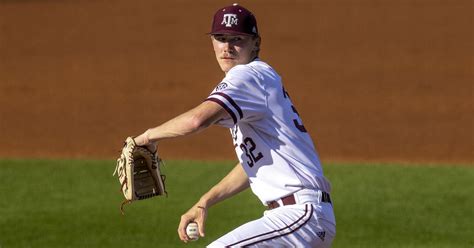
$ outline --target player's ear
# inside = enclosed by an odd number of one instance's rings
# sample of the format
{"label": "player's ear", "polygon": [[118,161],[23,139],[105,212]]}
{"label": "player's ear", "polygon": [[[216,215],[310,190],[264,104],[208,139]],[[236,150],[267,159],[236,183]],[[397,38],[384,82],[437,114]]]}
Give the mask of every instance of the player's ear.
{"label": "player's ear", "polygon": [[260,49],[261,42],[261,38],[260,36],[256,36],[254,39],[255,45],[254,51],[259,51]]}

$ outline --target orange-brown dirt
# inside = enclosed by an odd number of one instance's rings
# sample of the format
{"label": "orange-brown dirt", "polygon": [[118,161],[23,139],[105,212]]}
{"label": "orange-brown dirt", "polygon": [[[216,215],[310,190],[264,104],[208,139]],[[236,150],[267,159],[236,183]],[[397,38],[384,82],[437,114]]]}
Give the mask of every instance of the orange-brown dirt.
{"label": "orange-brown dirt", "polygon": [[[467,163],[472,164],[474,160],[473,97],[473,0],[440,1],[416,0],[391,1],[385,0],[248,1],[239,2],[256,13],[263,40],[261,57],[279,71],[290,94],[315,142],[323,160],[419,161]],[[203,1],[47,0],[1,0],[0,6],[0,157],[115,158],[125,136],[137,134],[201,103],[223,76],[215,61],[209,38],[205,34],[209,30],[213,13],[216,9],[233,2],[210,0]],[[191,137],[161,142],[161,154],[167,159],[235,159],[228,131],[222,128],[212,128]]]}

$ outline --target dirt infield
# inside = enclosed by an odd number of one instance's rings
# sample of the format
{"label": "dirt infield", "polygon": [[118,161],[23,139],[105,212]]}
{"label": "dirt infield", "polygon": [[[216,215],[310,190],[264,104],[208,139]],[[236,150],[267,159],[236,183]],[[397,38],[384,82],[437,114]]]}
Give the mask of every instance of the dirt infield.
{"label": "dirt infield", "polygon": [[[239,1],[245,6],[253,10],[257,16],[263,39],[261,57],[279,71],[289,92],[316,144],[323,160],[389,160],[474,163],[473,97],[474,65],[472,0],[436,1],[413,0],[395,1],[375,0],[353,1],[313,1]],[[123,0],[109,1],[1,0],[0,6],[0,157],[73,157],[114,158],[125,136],[137,134],[172,117],[202,101],[223,76],[215,62],[209,38],[205,34],[210,27],[212,13],[222,5],[222,1],[127,1]],[[162,142],[160,149],[165,157],[176,159],[234,159],[233,149],[227,129],[215,128],[185,139]]]}

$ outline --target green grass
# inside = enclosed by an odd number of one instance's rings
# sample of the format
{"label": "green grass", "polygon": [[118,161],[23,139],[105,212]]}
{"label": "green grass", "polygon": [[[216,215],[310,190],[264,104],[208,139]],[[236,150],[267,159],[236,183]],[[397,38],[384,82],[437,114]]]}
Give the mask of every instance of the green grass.
{"label": "green grass", "polygon": [[333,247],[463,247],[474,248],[474,167],[452,167],[410,166],[384,165],[385,166],[354,165],[344,166],[328,166],[325,171],[334,186],[333,193],[337,222],[337,237]]}
{"label": "green grass", "polygon": [[[195,242],[185,245],[179,241],[176,231],[180,216],[208,189],[222,178],[232,167],[234,163],[224,162],[167,161],[164,171],[167,176],[167,189],[169,194],[168,198],[157,198],[136,202],[125,207],[126,215],[120,216],[119,206],[122,200],[117,179],[111,175],[115,167],[114,161],[42,160],[0,160],[0,191],[2,195],[0,202],[0,247],[184,247],[202,247],[241,224],[261,216],[264,208],[251,192],[247,191],[210,209],[207,226],[206,237]],[[356,164],[330,164],[325,166],[325,171],[333,186],[333,198],[337,221],[337,235],[333,247],[474,247],[474,179],[474,167],[378,165]]]}

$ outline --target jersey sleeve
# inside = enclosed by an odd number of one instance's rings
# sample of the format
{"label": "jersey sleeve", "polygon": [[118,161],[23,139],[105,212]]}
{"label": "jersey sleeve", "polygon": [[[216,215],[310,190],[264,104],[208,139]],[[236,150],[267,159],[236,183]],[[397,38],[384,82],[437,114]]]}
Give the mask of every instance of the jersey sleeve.
{"label": "jersey sleeve", "polygon": [[229,119],[220,120],[217,124],[227,127],[231,127],[242,121],[247,122],[260,119],[266,114],[267,104],[267,100],[262,87],[259,83],[257,75],[255,75],[249,67],[243,65],[241,66],[237,66],[231,69],[221,83],[219,83],[206,100],[215,102],[225,109],[229,115]]}

